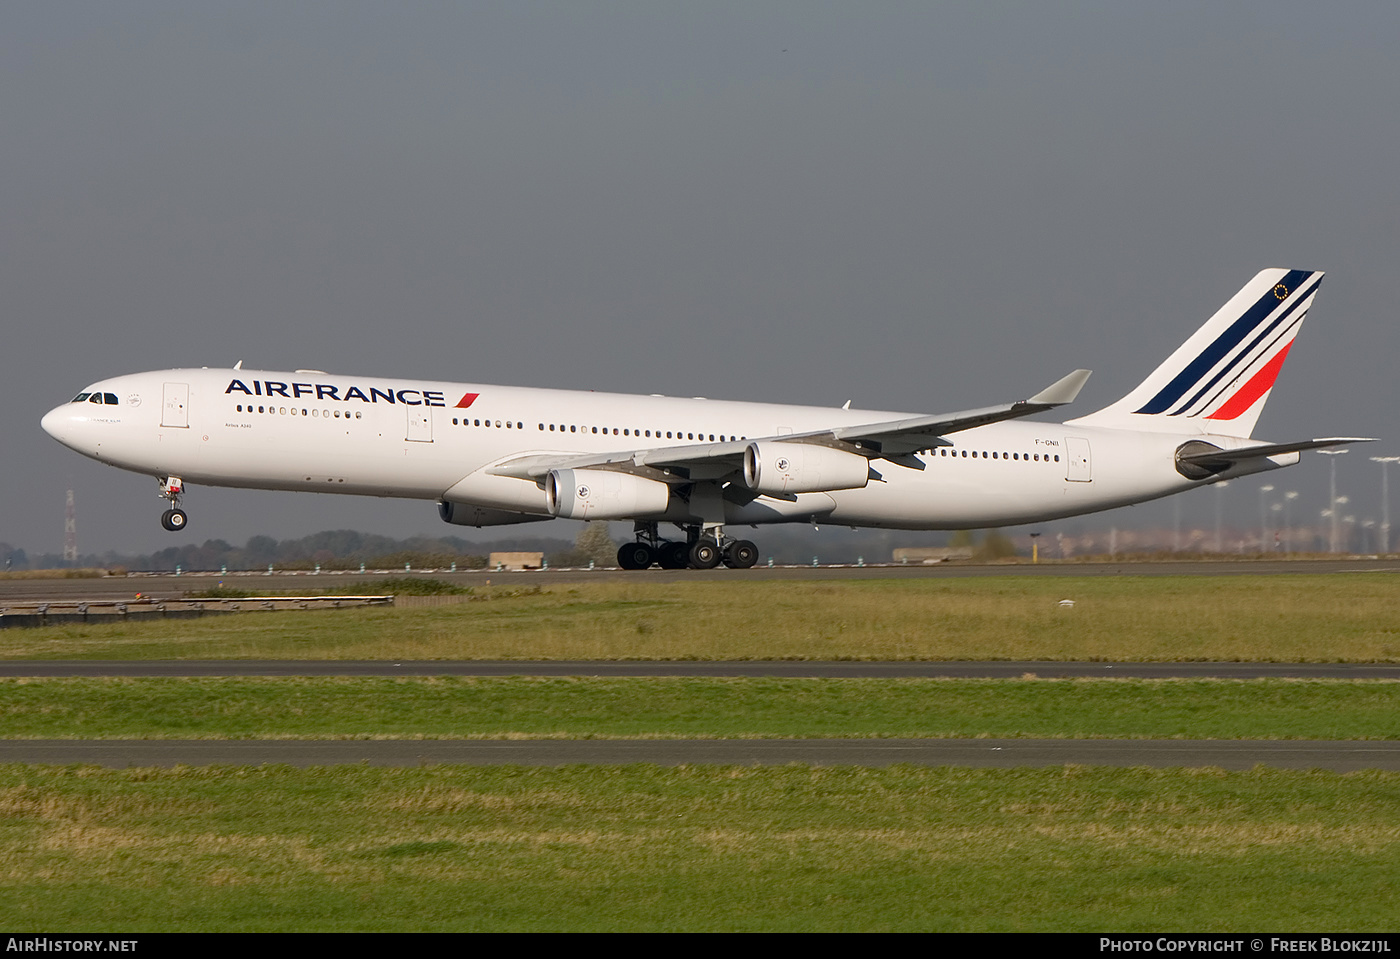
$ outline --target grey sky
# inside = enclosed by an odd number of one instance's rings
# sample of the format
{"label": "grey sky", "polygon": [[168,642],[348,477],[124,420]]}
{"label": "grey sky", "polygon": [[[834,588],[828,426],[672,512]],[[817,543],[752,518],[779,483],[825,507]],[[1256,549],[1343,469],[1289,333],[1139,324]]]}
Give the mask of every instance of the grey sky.
{"label": "grey sky", "polygon": [[[0,276],[4,307],[1,540],[38,552],[61,548],[64,488],[77,489],[81,549],[145,551],[185,541],[351,527],[399,535],[448,532],[429,503],[194,488],[187,534],[164,533],[153,480],[87,462],[41,433],[39,416],[96,378],[147,369],[232,365],[727,397],[935,412],[1021,398],[1079,365],[1096,371],[1070,416],[1119,398],[1261,267],[1324,268],[1330,273],[1256,434],[1276,441],[1331,434],[1394,436],[1392,367],[1400,339],[1391,304],[1397,266],[1400,8],[1383,4],[1028,4],[754,3],[7,3],[0,6]],[[1354,451],[1337,468],[1359,514],[1379,517],[1379,471],[1365,456],[1400,451],[1387,441]],[[1325,507],[1326,461],[1310,456],[1271,482],[1304,492],[1297,516]],[[1213,516],[1213,493],[1187,496],[1189,516]],[[1238,492],[1241,523],[1257,515],[1256,492]]]}

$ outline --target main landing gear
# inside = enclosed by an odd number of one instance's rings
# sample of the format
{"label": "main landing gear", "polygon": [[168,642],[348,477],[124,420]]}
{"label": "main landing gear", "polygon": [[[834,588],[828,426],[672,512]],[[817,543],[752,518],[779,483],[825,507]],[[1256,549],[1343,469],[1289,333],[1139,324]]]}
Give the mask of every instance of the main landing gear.
{"label": "main landing gear", "polygon": [[180,499],[184,491],[183,482],[179,477],[167,477],[160,480],[160,495],[171,502],[172,508],[166,510],[161,517],[161,523],[164,529],[174,532],[184,530],[188,519],[186,512],[179,508]]}
{"label": "main landing gear", "polygon": [[711,569],[721,564],[734,569],[747,569],[754,565],[758,557],[757,546],[750,541],[725,539],[721,525],[706,529],[696,526],[686,528],[687,542],[666,542],[659,539],[656,523],[639,523],[635,527],[636,542],[625,544],[618,552],[619,567],[628,570],[642,570],[656,564],[665,569]]}

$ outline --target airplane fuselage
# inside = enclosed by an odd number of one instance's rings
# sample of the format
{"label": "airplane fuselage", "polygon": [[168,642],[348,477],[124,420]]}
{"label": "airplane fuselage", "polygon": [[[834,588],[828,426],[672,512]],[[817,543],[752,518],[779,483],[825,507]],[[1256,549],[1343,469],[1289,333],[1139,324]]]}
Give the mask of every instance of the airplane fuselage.
{"label": "airplane fuselage", "polygon": [[[491,471],[514,460],[629,451],[648,447],[714,447],[912,416],[907,413],[621,394],[236,369],[185,369],[117,376],[90,386],[85,399],[61,405],[44,417],[44,429],[85,456],[125,469],[202,485],[429,499],[459,507],[452,523],[483,525],[552,518],[542,481]],[[1151,500],[1217,480],[1297,462],[1296,453],[1243,464],[1201,480],[1186,477],[1174,459],[1183,435],[1015,420],[955,432],[906,457],[872,460],[870,481],[861,488],[778,495],[723,496],[723,523],[752,524],[814,520],[853,526],[928,529],[976,528],[1031,523]],[[685,523],[702,518],[684,496],[676,496],[655,519]],[[697,476],[669,478],[682,491],[682,479],[716,480],[721,492],[730,484],[702,465]],[[1227,449],[1241,445],[1241,439],[1200,434],[1199,438]]]}

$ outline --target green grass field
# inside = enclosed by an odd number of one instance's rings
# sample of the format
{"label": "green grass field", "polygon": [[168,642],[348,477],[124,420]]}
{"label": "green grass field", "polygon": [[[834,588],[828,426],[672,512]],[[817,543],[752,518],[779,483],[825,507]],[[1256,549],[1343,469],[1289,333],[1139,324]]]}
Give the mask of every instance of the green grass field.
{"label": "green grass field", "polygon": [[1199,577],[1003,577],[982,579],[821,582],[749,581],[662,584],[639,579],[521,590],[486,587],[461,605],[421,608],[234,614],[191,620],[0,630],[0,658],[605,659],[870,659],[1381,661],[1400,661],[1400,578],[1383,574]]}
{"label": "green grass field", "polygon": [[285,767],[106,771],[0,766],[0,911],[13,931],[753,930],[1391,931],[1400,887],[1400,775],[1099,769],[1014,770],[813,768],[483,767],[289,769]]}
{"label": "green grass field", "polygon": [[[1400,881],[1400,774],[1209,770],[791,767],[521,767],[104,769],[0,766],[0,912],[14,929],[38,931],[767,930],[1392,931]],[[409,609],[231,615],[202,620],[0,631],[0,658],[683,659],[1099,659],[1395,662],[1400,656],[1395,579],[1383,574],[1324,576],[1008,579],[823,583],[601,583],[532,591],[483,589],[462,605]],[[30,737],[987,736],[1394,739],[1400,729],[1400,683],[1345,681],[549,679],[521,678],[19,679],[0,681],[0,735]]]}
{"label": "green grass field", "polygon": [[0,725],[6,738],[663,738],[883,737],[1329,739],[1392,739],[1400,737],[1400,683],[1363,681],[818,679],[682,678],[308,678],[92,679],[0,679]]}

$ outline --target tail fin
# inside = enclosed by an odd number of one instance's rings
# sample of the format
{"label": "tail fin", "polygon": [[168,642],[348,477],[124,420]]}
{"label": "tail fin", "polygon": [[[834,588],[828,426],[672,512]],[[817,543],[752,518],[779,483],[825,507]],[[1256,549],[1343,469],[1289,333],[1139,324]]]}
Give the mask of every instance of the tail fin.
{"label": "tail fin", "polygon": [[1112,405],[1069,422],[1086,425],[1184,434],[1209,433],[1249,438],[1324,275],[1317,271],[1270,269],[1261,271],[1131,393]]}

